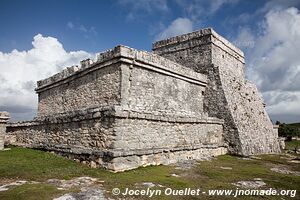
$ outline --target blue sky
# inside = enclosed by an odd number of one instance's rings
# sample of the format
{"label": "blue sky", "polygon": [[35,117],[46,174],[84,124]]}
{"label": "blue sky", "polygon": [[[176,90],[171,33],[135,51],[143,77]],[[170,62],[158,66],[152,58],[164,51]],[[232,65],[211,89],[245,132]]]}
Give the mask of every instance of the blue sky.
{"label": "blue sky", "polygon": [[[216,29],[220,34],[231,37],[235,35],[239,23],[230,23],[230,21],[243,13],[253,13],[259,8],[264,6],[265,1],[228,1],[231,3],[226,3],[216,11],[208,11],[213,13],[200,13],[190,12],[186,10],[187,5],[193,1],[159,1],[153,0],[151,4],[147,1],[116,1],[53,0],[49,1],[45,0],[17,0],[1,0],[0,13],[0,23],[2,27],[0,34],[0,47],[3,52],[9,52],[14,49],[23,50],[30,49],[33,36],[39,33],[45,36],[51,36],[57,38],[64,46],[67,51],[76,50],[84,50],[90,52],[97,52],[114,46],[118,44],[123,44],[140,49],[150,50],[152,42],[156,39],[156,35],[177,18],[194,18],[194,30],[210,26]],[[203,8],[209,7],[209,1],[203,1]]]}
{"label": "blue sky", "polygon": [[7,110],[12,114],[13,120],[31,119],[35,114],[37,103],[37,97],[33,91],[36,81],[56,73],[65,67],[75,64],[88,57],[93,57],[95,53],[109,49],[119,44],[123,44],[138,49],[151,51],[151,45],[154,41],[208,27],[213,27],[217,32],[242,49],[246,55],[246,74],[248,79],[257,84],[267,104],[267,110],[273,120],[292,122],[300,121],[300,59],[297,53],[300,49],[300,0],[201,0],[117,0],[113,1],[71,0],[0,0],[0,83],[0,110]]}

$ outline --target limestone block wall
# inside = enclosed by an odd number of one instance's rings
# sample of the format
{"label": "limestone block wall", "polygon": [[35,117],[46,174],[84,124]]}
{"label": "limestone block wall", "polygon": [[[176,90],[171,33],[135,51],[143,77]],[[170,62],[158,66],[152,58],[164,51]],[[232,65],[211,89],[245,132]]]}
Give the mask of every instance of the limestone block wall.
{"label": "limestone block wall", "polygon": [[156,115],[140,113],[124,110],[119,106],[96,108],[78,111],[47,117],[36,118],[36,121],[13,123],[8,124],[7,135],[10,139],[10,144],[32,148],[43,149],[53,151],[71,158],[78,159],[83,162],[87,162],[96,164],[114,171],[122,171],[136,168],[140,166],[167,164],[189,159],[205,159],[208,157],[224,154],[227,152],[224,146],[223,135],[223,120],[212,118],[173,117],[164,115]]}
{"label": "limestone block wall", "polygon": [[153,44],[153,51],[157,54],[183,65],[187,67],[187,62],[189,68],[193,69],[194,71],[206,74],[207,70],[211,64],[212,56],[211,48],[212,44],[211,37],[209,29],[204,29],[199,31],[194,32],[191,34],[187,34],[180,36],[175,37],[164,40],[158,41]]}
{"label": "limestone block wall", "polygon": [[206,88],[171,76],[167,76],[163,74],[153,71],[146,70],[142,68],[137,67],[133,67],[130,72],[131,79],[130,80],[129,90],[130,94],[128,106],[130,110],[141,111],[151,113],[161,113],[177,115],[190,116],[201,115],[203,112],[203,102],[202,93]]}
{"label": "limestone block wall", "polygon": [[204,92],[206,84],[206,76],[189,70],[182,66],[159,56],[150,53],[123,47],[121,51],[126,58],[121,61],[124,61],[121,67],[122,77],[121,105],[125,108],[132,111],[156,114],[162,114],[178,116],[192,116],[204,114],[203,110],[202,93]]}
{"label": "limestone block wall", "polygon": [[39,115],[32,121],[9,124],[7,137],[11,144],[54,151],[66,156],[86,162],[95,163],[115,171],[121,171],[152,164],[167,164],[188,159],[200,159],[226,153],[224,146],[223,124],[224,120],[208,116],[203,109],[203,96],[207,82],[206,76],[195,72],[169,60],[154,54],[135,50],[121,45],[113,49],[98,55],[96,61],[87,60],[83,61],[80,69],[69,68],[47,79],[38,82],[39,106]]}
{"label": "limestone block wall", "polygon": [[240,154],[247,155],[265,153],[276,153],[280,152],[277,132],[273,129],[273,125],[268,115],[265,110],[263,100],[256,87],[256,86],[245,79],[244,71],[245,65],[243,53],[238,49],[234,47],[223,38],[213,31],[212,38],[212,63],[219,67],[219,75],[224,93],[228,106],[228,110],[233,119],[234,124],[237,129],[238,137],[241,143],[239,150]]}
{"label": "limestone block wall", "polygon": [[9,113],[5,112],[0,112],[0,150],[3,150],[4,148],[4,142],[5,138],[6,130],[7,123],[9,119]]}
{"label": "limestone block wall", "polygon": [[106,149],[111,148],[113,140],[113,125],[114,121],[108,113],[114,108],[103,107],[102,108],[83,110],[53,116],[49,117],[37,118],[33,121],[13,123],[9,124],[7,130],[7,137],[11,139],[11,144],[27,147],[45,149],[54,149],[58,150],[63,149],[72,149],[76,148],[85,149]]}
{"label": "limestone block wall", "polygon": [[168,149],[192,147],[198,148],[202,145],[211,145],[224,146],[223,133],[222,120],[216,120],[209,124],[202,122],[193,121],[188,118],[184,119],[187,121],[184,123],[178,123],[177,120],[171,121],[160,121],[150,120],[146,119],[120,119],[116,120],[115,129],[118,134],[115,136],[119,139],[120,143],[115,143],[115,148],[121,148],[125,150],[140,149]]}
{"label": "limestone block wall", "polygon": [[99,106],[120,105],[120,68],[117,64],[112,64],[108,66],[95,66],[96,69],[87,73],[87,71],[83,71],[74,75],[73,77],[69,77],[64,80],[50,84],[45,86],[43,85],[38,87],[36,90],[38,94],[38,116],[46,115],[50,115],[56,113],[61,113],[76,110]]}
{"label": "limestone block wall", "polygon": [[118,171],[122,171],[125,169],[132,169],[138,166],[156,165],[163,164],[168,164],[190,159],[206,159],[209,157],[220,155],[227,153],[227,150],[224,145],[223,128],[224,121],[216,118],[207,118],[175,117],[163,115],[155,115],[123,111],[122,116],[129,116],[116,119],[114,128],[116,136],[113,150],[115,155],[107,165],[108,168]]}
{"label": "limestone block wall", "polygon": [[205,73],[209,79],[207,89],[204,94],[204,111],[208,112],[209,116],[212,116],[224,119],[225,123],[224,129],[225,133],[224,137],[230,151],[237,154],[245,155],[265,153],[274,153],[279,152],[279,146],[277,140],[277,135],[272,128],[272,124],[264,108],[262,99],[259,94],[255,86],[246,81],[244,77],[244,69],[245,65],[243,52],[237,48],[210,28],[199,31],[157,42],[153,46],[154,52],[169,59],[179,63],[198,72]]}
{"label": "limestone block wall", "polygon": [[36,91],[39,96],[38,116],[42,116],[101,106],[120,105],[136,111],[153,112],[157,112],[188,115],[199,114],[203,112],[202,92],[205,90],[206,82],[206,76],[188,70],[182,66],[159,56],[147,52],[139,51],[123,46],[119,46],[109,51],[99,54],[96,62],[84,61],[81,68],[69,68],[49,78],[39,81]]}

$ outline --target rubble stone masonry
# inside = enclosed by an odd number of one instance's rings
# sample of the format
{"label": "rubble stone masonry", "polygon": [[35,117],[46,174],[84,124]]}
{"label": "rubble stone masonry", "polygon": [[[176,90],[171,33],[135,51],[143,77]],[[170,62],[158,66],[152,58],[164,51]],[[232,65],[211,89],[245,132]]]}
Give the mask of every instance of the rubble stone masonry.
{"label": "rubble stone masonry", "polygon": [[200,73],[206,74],[208,78],[208,84],[207,89],[204,95],[204,110],[210,116],[217,117],[225,120],[224,129],[225,133],[224,136],[230,152],[235,154],[246,155],[270,153],[278,153],[280,150],[278,142],[278,133],[273,127],[268,115],[265,110],[263,100],[255,85],[246,80],[244,72],[245,64],[243,52],[234,46],[221,36],[216,33],[213,29],[208,28],[202,30],[161,41],[157,42],[153,45],[153,51],[157,54],[181,64]]}
{"label": "rubble stone masonry", "polygon": [[9,119],[9,113],[5,112],[0,112],[0,150],[3,150],[4,148],[5,137],[6,131],[6,126]]}
{"label": "rubble stone masonry", "polygon": [[263,106],[263,101],[254,85],[244,79],[244,56],[242,52],[209,28],[158,42],[153,45],[153,53],[137,50],[123,46],[118,46],[111,50],[98,54],[95,60],[88,59],[81,62],[80,66],[72,66],[53,76],[37,82],[36,90],[39,102],[37,116],[31,121],[13,123],[7,124],[6,143],[32,148],[48,150],[88,164],[94,167],[101,166],[114,171],[123,171],[149,165],[168,164],[189,159],[203,159],[229,152],[244,155],[279,152],[277,134]]}
{"label": "rubble stone masonry", "polygon": [[113,171],[121,171],[152,164],[167,164],[189,159],[201,159],[226,153],[223,137],[223,120],[208,116],[203,110],[203,95],[207,82],[207,77],[157,55],[150,53],[136,50],[122,46],[117,46],[116,48],[98,55],[96,61],[87,60],[82,62],[82,66],[69,68],[60,73],[39,82],[36,90],[39,97],[39,106],[38,115],[33,121],[13,123],[8,126],[7,140],[16,145],[49,150],[95,165],[103,166]]}

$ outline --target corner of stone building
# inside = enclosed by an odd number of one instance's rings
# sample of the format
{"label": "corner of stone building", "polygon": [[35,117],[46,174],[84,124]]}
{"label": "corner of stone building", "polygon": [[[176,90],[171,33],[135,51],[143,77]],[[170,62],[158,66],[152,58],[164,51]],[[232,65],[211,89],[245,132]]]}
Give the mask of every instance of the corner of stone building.
{"label": "corner of stone building", "polygon": [[[274,134],[273,126],[265,109],[263,100],[256,86],[247,80],[245,78],[245,61],[243,52],[237,48],[221,36],[215,33],[212,36],[212,63],[218,66],[220,79],[220,89],[223,93],[223,97],[226,102],[226,109],[228,114],[223,116],[225,120],[225,127],[227,124],[227,138],[231,138],[229,141],[238,147],[237,152],[235,149],[233,152],[238,154],[248,156],[248,155],[263,154],[276,153],[280,152],[278,142],[278,135]],[[230,137],[230,131],[233,127],[235,137]],[[221,109],[224,109],[221,104]]]}
{"label": "corner of stone building", "polygon": [[225,133],[224,138],[228,146],[228,151],[234,154],[245,155],[279,152],[277,137],[273,132],[272,124],[263,106],[263,102],[260,99],[258,90],[248,83],[245,78],[245,61],[243,52],[217,33],[211,28],[205,29],[160,41],[153,44],[153,51],[159,55],[179,63],[189,68],[207,75],[209,80],[204,97],[204,107],[209,116],[221,118],[225,120],[224,129]]}

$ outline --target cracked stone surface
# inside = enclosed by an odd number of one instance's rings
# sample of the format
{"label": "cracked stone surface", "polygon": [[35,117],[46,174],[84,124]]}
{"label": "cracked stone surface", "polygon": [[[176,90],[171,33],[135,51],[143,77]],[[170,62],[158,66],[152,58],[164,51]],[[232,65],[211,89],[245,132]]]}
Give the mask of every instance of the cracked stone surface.
{"label": "cracked stone surface", "polygon": [[258,181],[257,179],[253,181],[239,181],[236,183],[231,183],[234,185],[238,187],[245,188],[254,189],[259,188],[266,185],[267,184],[260,179]]}
{"label": "cracked stone surface", "polygon": [[299,164],[300,162],[300,160],[295,160],[297,159],[293,160],[287,161],[291,163],[295,163]]}
{"label": "cracked stone surface", "polygon": [[99,184],[99,182],[97,178],[85,177],[78,177],[70,180],[51,179],[47,180],[47,183],[54,185],[58,187],[58,189],[63,189],[65,190],[76,187],[90,186],[94,184]]}
{"label": "cracked stone surface", "polygon": [[72,193],[64,194],[63,196],[56,198],[52,199],[55,200],[111,200],[110,198],[106,198],[104,195],[104,191],[102,189],[95,187],[96,188],[91,187],[93,188],[82,188],[82,190],[80,192],[76,193]]}
{"label": "cracked stone surface", "polygon": [[73,188],[80,188],[80,192],[68,193],[54,199],[55,200],[106,200],[110,199],[104,196],[104,192],[105,192],[102,186],[103,181],[99,181],[97,178],[85,177],[78,177],[70,180],[51,179],[47,180],[47,183],[50,184],[55,185],[58,189],[63,190],[67,190]]}
{"label": "cracked stone surface", "polygon": [[[23,180],[19,180],[11,183],[5,184],[1,186],[0,187],[0,192],[2,191],[6,191],[14,187],[22,185],[26,183],[28,183],[28,181]],[[29,183],[31,183],[30,181]]]}
{"label": "cracked stone surface", "polygon": [[293,175],[300,176],[300,172],[298,171],[293,171],[285,168],[273,167],[275,168],[271,168],[271,171],[283,174],[289,174]]}
{"label": "cracked stone surface", "polygon": [[144,182],[142,183],[135,183],[135,187],[138,188],[146,187],[149,188],[156,187],[154,186],[161,187],[166,187],[160,184],[156,184],[151,182]]}
{"label": "cracked stone surface", "polygon": [[180,175],[174,173],[172,174],[171,175],[171,176],[176,177],[180,177]]}
{"label": "cracked stone surface", "polygon": [[[58,190],[67,190],[76,188],[80,188],[80,192],[78,192],[68,193],[54,199],[55,200],[111,200],[110,198],[106,198],[104,195],[105,191],[102,187],[102,183],[105,181],[101,181],[96,178],[86,177],[78,177],[68,180],[52,179],[48,179],[45,183],[56,186]],[[0,186],[0,192],[2,191],[6,191],[15,187],[18,186],[25,184],[37,184],[42,182],[30,181],[23,180],[20,180],[9,183]]]}
{"label": "cracked stone surface", "polygon": [[146,182],[142,183],[142,185],[147,187],[150,188],[155,187],[155,184],[151,182]]}
{"label": "cracked stone surface", "polygon": [[221,166],[220,168],[226,170],[232,170],[232,167],[225,167]]}
{"label": "cracked stone surface", "polygon": [[285,155],[280,157],[280,158],[288,160],[287,161],[287,162],[292,163],[298,163],[296,164],[300,163],[300,157],[289,154],[285,154]]}

